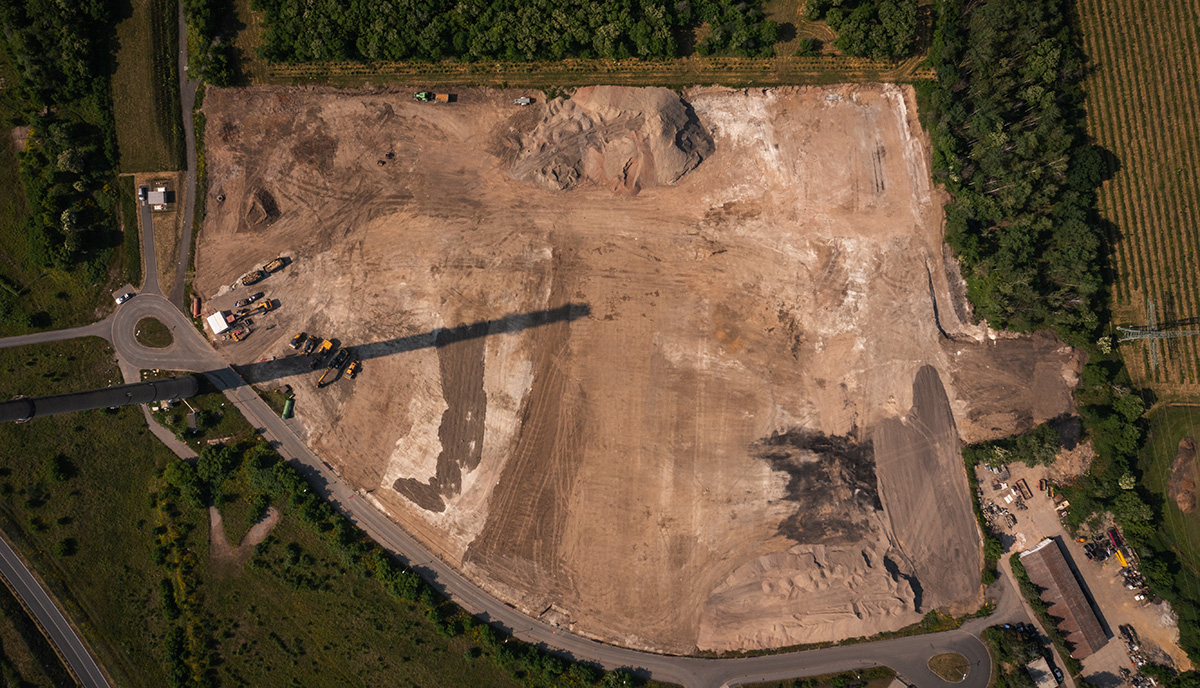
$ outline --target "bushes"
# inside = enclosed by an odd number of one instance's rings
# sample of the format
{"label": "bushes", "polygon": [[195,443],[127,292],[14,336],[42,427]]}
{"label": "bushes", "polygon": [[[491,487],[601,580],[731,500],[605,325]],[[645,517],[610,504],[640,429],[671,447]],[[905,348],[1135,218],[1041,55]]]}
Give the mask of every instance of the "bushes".
{"label": "bushes", "polygon": [[694,0],[690,2],[666,2],[623,0],[599,3],[576,0],[541,0],[535,3],[518,0],[354,0],[345,3],[332,0],[254,0],[252,7],[264,13],[265,29],[261,38],[260,56],[276,62],[441,60],[447,58],[520,60],[582,58],[672,57],[677,54],[675,31],[705,22],[712,32],[696,46],[701,54],[769,55],[777,36],[777,25],[764,17],[760,0]]}
{"label": "bushes", "polygon": [[916,46],[917,32],[917,0],[809,0],[805,6],[805,18],[811,20],[825,19],[829,26],[839,34],[835,46],[847,55],[877,59],[899,59],[911,56]]}
{"label": "bushes", "polygon": [[1050,465],[1057,455],[1060,445],[1058,433],[1048,424],[1044,423],[1021,435],[994,441],[989,441],[967,446],[963,450],[963,455],[969,467],[978,463],[997,468],[1009,462],[1021,462],[1028,466]]}

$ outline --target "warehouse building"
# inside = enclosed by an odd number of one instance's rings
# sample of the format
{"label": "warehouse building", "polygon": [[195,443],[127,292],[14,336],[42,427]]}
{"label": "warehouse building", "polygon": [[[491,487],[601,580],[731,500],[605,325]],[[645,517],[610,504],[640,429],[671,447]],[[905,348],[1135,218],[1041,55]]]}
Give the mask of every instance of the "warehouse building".
{"label": "warehouse building", "polygon": [[1048,606],[1049,614],[1059,620],[1058,627],[1071,649],[1071,656],[1079,660],[1094,653],[1106,644],[1107,638],[1096,614],[1073,571],[1060,545],[1055,539],[1047,538],[1034,547],[1020,554],[1020,560],[1033,583],[1043,589],[1041,598]]}

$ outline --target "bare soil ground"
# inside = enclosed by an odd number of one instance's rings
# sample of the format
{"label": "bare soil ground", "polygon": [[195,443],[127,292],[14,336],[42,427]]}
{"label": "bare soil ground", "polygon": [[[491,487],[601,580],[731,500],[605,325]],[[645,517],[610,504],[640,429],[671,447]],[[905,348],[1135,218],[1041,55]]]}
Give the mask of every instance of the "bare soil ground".
{"label": "bare soil ground", "polygon": [[269,507],[261,519],[256,522],[236,546],[229,542],[223,524],[223,519],[217,507],[209,507],[210,523],[210,558],[214,567],[231,566],[239,567],[247,562],[253,553],[254,547],[266,539],[280,518],[280,512],[273,507]]}
{"label": "bare soil ground", "polygon": [[[221,350],[253,380],[289,382],[310,444],[402,525],[496,595],[586,635],[657,650],[760,648],[857,636],[903,627],[934,607],[962,610],[980,602],[980,541],[970,506],[958,439],[995,437],[1068,412],[1079,363],[1076,354],[1050,337],[1018,338],[967,323],[956,266],[942,254],[941,204],[930,187],[927,149],[909,88],[893,86],[838,86],[741,91],[711,87],[684,91],[682,111],[661,92],[580,90],[573,102],[513,107],[514,91],[464,90],[448,105],[414,103],[409,92],[266,88],[207,92],[208,210],[199,243],[195,286],[208,304],[239,298],[236,278],[282,253],[294,263],[257,286],[281,306],[258,319],[279,325]],[[361,374],[317,390],[316,377],[285,345],[300,330],[337,339],[364,360]]]}
{"label": "bare soil ground", "polygon": [[1180,441],[1177,455],[1172,465],[1170,479],[1168,485],[1168,495],[1177,505],[1182,512],[1191,513],[1196,510],[1197,502],[1196,496],[1197,478],[1196,447],[1194,439],[1190,437],[1185,437]]}

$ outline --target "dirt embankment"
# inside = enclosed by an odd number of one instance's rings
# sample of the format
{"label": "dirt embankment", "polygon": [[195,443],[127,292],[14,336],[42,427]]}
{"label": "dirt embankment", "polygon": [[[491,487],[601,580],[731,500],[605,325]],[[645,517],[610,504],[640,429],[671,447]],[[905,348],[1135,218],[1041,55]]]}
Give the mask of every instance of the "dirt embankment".
{"label": "dirt embankment", "polygon": [[[228,286],[248,269],[285,252],[295,262],[257,287],[280,303],[248,340],[221,349],[253,379],[291,384],[308,442],[390,516],[484,587],[524,610],[609,642],[670,651],[769,647],[866,635],[916,622],[931,608],[961,609],[978,601],[980,548],[957,442],[999,436],[1070,411],[1079,358],[1052,337],[1018,338],[967,323],[956,270],[942,250],[940,201],[931,189],[926,146],[907,87],[835,87],[756,90],[587,89],[573,99],[513,108],[511,91],[465,90],[452,105],[418,104],[405,92],[262,89],[210,90],[206,100],[210,192],[197,255],[196,288],[206,297],[232,300],[242,291]],[[299,330],[338,338],[364,359],[361,375],[321,388],[285,344]]]}
{"label": "dirt embankment", "polygon": [[1176,458],[1172,465],[1168,488],[1168,496],[1178,507],[1183,513],[1193,513],[1197,507],[1197,475],[1196,448],[1195,441],[1190,437],[1185,437],[1180,441]]}

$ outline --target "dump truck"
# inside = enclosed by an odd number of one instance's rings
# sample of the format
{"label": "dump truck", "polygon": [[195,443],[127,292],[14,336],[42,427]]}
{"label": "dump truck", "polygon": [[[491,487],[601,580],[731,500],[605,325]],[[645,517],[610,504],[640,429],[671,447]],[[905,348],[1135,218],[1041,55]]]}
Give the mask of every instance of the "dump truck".
{"label": "dump truck", "polygon": [[336,354],[328,365],[328,369],[336,369],[341,367],[350,356],[350,350],[344,348]]}
{"label": "dump truck", "polygon": [[289,344],[290,348],[294,350],[299,350],[305,342],[307,338],[307,334],[305,332],[301,332],[294,336]]}
{"label": "dump truck", "polygon": [[303,351],[304,355],[310,355],[323,340],[321,338],[314,335],[309,337]]}
{"label": "dump truck", "polygon": [[261,270],[255,269],[245,275],[241,279],[241,283],[246,286],[252,285],[262,280],[266,276]]}
{"label": "dump truck", "polygon": [[281,257],[273,260],[261,267],[261,271],[269,274],[275,272],[284,267],[284,259]]}
{"label": "dump truck", "polygon": [[444,93],[436,93],[428,91],[424,91],[414,94],[414,100],[421,102],[431,102],[446,103],[450,102],[450,94]]}
{"label": "dump truck", "polygon": [[361,364],[360,360],[355,359],[348,367],[346,371],[350,379],[355,379],[358,373]]}

